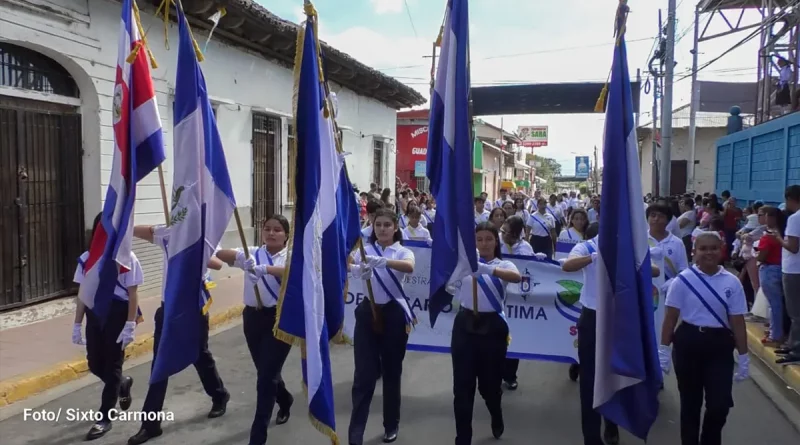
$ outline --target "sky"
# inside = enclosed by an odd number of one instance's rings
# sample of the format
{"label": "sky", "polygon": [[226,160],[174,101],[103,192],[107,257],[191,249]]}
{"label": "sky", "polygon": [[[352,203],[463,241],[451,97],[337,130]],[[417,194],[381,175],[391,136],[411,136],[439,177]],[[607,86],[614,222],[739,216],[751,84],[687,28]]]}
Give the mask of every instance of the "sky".
{"label": "sky", "polygon": [[[555,82],[606,81],[613,55],[613,22],[618,0],[469,0],[472,86]],[[320,37],[323,41],[417,90],[425,97],[429,97],[431,45],[440,30],[446,4],[446,0],[316,0],[314,4],[320,16]],[[513,130],[522,125],[549,125],[549,145],[535,150],[536,154],[556,159],[562,166],[562,175],[574,174],[575,156],[592,155],[595,145],[602,148],[604,118],[600,114],[576,115],[523,115],[480,117],[491,123]],[[629,0],[630,12],[626,36],[631,77],[635,79],[637,67],[646,78],[648,60],[658,32],[659,8],[666,22],[667,0]],[[751,82],[756,80],[758,39],[754,39],[699,72],[698,79],[732,82]],[[676,80],[683,78],[691,69],[692,59],[694,7],[699,0],[678,0],[676,31]],[[699,66],[716,58],[745,37],[748,31],[699,43]],[[305,19],[301,0],[255,0],[279,16],[297,23]],[[690,102],[691,81],[686,77],[675,84],[673,109]],[[710,20],[706,35],[728,30],[728,26],[719,15],[709,15],[700,16],[701,32]],[[642,94],[640,123],[649,123],[653,90],[648,94]],[[742,23],[753,22],[756,13],[747,12]],[[728,13],[728,20],[735,24],[739,14]]]}

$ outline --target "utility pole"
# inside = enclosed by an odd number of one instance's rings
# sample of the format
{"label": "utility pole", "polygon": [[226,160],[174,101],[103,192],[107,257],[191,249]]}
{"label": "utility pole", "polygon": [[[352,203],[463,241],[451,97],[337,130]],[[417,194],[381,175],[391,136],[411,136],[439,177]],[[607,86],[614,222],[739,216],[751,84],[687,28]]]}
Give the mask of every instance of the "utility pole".
{"label": "utility pole", "polygon": [[600,176],[599,174],[598,153],[598,148],[595,144],[594,149],[593,180],[594,192],[596,195],[599,191],[599,184],[598,184]]}
{"label": "utility pole", "polygon": [[662,101],[662,152],[660,170],[660,185],[659,190],[661,196],[670,196],[671,162],[672,128],[672,111],[674,72],[675,64],[674,60],[675,40],[676,10],[676,0],[668,0],[667,31],[666,51],[665,60],[665,76],[664,93]]}
{"label": "utility pole", "polygon": [[695,11],[694,22],[694,38],[692,54],[693,58],[692,67],[690,115],[689,130],[689,149],[690,153],[688,165],[687,184],[687,191],[694,192],[695,188],[694,184],[695,174],[696,142],[696,116],[699,106],[699,83],[697,78],[699,51],[699,25],[700,11],[698,6]]}

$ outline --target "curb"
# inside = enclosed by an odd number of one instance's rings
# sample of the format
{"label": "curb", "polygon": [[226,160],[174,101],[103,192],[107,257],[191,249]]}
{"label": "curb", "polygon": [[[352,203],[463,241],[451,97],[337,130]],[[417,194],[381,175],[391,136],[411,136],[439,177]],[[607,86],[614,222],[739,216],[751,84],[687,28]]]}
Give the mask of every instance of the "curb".
{"label": "curb", "polygon": [[[17,377],[5,382],[0,382],[0,407],[7,406],[25,399],[36,394],[77,379],[89,373],[87,359],[82,359],[59,363],[44,371],[40,371]],[[144,355],[152,352],[154,339],[152,332],[140,336],[124,350],[126,360]],[[210,330],[240,317],[244,306],[236,305],[210,317],[209,324]]]}
{"label": "curb", "polygon": [[779,357],[774,351],[773,347],[765,347],[761,342],[764,332],[763,325],[755,323],[747,322],[748,349],[756,355],[788,386],[796,392],[800,394],[800,366],[796,365],[781,365],[775,364],[775,360]]}

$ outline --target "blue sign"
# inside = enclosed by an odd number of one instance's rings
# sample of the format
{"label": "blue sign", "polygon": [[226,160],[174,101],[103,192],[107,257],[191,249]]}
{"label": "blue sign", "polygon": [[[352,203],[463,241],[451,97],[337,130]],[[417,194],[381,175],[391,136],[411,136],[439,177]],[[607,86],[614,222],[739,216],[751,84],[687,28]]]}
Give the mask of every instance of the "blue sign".
{"label": "blue sign", "polygon": [[575,177],[587,178],[589,177],[590,165],[589,156],[576,156],[575,161]]}
{"label": "blue sign", "polygon": [[426,175],[426,161],[415,161],[414,176],[417,177],[425,177]]}

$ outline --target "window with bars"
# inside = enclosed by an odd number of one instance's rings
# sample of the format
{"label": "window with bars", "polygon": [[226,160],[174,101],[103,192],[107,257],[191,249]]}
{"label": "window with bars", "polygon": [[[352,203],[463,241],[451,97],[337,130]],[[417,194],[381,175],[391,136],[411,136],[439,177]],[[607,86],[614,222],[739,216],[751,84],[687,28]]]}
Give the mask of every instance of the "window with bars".
{"label": "window with bars", "polygon": [[287,166],[288,174],[287,172],[288,182],[288,193],[287,197],[289,203],[295,203],[296,193],[295,183],[296,171],[297,147],[296,140],[294,136],[294,129],[292,124],[288,124],[287,155],[288,161]]}
{"label": "window with bars", "polygon": [[79,90],[74,79],[63,67],[53,60],[41,54],[26,48],[7,43],[0,43],[0,85],[5,86],[76,98],[80,97]]}
{"label": "window with bars", "polygon": [[384,140],[374,139],[373,142],[373,182],[381,187],[383,183],[382,178],[382,172],[384,152]]}

